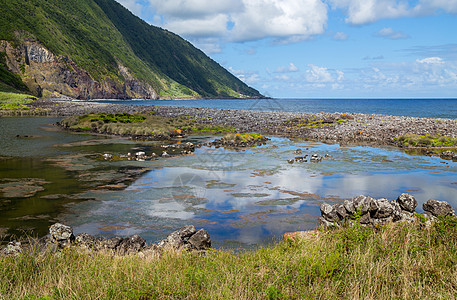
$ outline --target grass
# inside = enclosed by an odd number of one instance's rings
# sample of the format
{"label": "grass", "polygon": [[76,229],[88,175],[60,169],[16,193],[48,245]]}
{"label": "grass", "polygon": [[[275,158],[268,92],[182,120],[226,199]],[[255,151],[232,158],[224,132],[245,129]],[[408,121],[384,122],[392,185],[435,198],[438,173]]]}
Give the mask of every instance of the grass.
{"label": "grass", "polygon": [[32,102],[37,99],[36,98],[28,94],[23,94],[4,92],[0,92],[0,105],[9,105],[13,104],[18,105],[22,105],[27,104]]}
{"label": "grass", "polygon": [[168,136],[172,137],[184,134],[197,134],[201,133],[208,134],[208,133],[215,134],[233,132],[236,128],[229,126],[205,124],[199,123],[190,117],[186,116],[175,118],[168,118],[157,116],[150,112],[146,112],[139,114],[118,113],[116,114],[103,114],[103,113],[69,117],[61,121],[61,125],[70,130],[83,131],[89,131],[98,133],[128,136],[134,135],[137,136]]}
{"label": "grass", "polygon": [[457,223],[455,219],[447,219],[426,229],[419,224],[405,224],[381,227],[376,231],[370,228],[346,227],[329,232],[316,239],[278,242],[266,248],[237,254],[217,250],[211,251],[204,257],[185,252],[165,253],[159,258],[134,256],[114,257],[106,253],[80,252],[74,249],[66,250],[53,254],[37,255],[25,253],[17,257],[0,257],[0,298],[5,299],[228,299],[455,299],[457,295]]}
{"label": "grass", "polygon": [[284,123],[289,129],[307,129],[318,128],[332,125],[336,125],[347,122],[353,119],[352,115],[345,114],[341,114],[340,116],[333,118],[324,119],[310,118],[309,119],[305,118],[297,118],[289,120]]}
{"label": "grass", "polygon": [[408,147],[410,146],[415,147],[457,147],[457,138],[453,138],[445,136],[437,135],[427,135],[407,134],[395,138],[394,141],[403,146]]}
{"label": "grass", "polygon": [[237,134],[232,133],[224,136],[223,139],[227,141],[241,141],[243,142],[260,140],[260,139],[264,138],[263,136],[258,133],[235,133]]}

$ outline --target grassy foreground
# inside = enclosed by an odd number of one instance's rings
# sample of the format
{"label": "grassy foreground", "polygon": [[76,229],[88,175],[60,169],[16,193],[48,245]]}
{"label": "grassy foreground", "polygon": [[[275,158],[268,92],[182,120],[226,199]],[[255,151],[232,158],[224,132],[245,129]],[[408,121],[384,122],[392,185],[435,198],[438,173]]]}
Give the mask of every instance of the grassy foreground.
{"label": "grassy foreground", "polygon": [[148,257],[144,258],[134,255],[122,257],[72,250],[61,251],[55,254],[37,255],[23,254],[17,257],[0,257],[0,298],[5,299],[212,299],[455,299],[457,295],[457,220],[448,219],[424,229],[420,224],[388,226],[376,230],[358,227],[347,227],[323,234],[319,239],[278,242],[270,247],[250,252],[236,254],[214,250],[204,257],[182,252],[162,254],[161,258]]}

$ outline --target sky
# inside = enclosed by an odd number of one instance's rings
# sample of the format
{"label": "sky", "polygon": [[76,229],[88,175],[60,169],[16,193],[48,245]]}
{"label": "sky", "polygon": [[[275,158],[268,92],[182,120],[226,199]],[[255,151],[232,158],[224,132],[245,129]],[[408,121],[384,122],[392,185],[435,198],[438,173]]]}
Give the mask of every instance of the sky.
{"label": "sky", "polygon": [[457,98],[457,0],[414,0],[410,1],[396,0],[116,0],[132,12],[150,24],[169,30],[186,39],[236,76],[265,95],[277,98]]}

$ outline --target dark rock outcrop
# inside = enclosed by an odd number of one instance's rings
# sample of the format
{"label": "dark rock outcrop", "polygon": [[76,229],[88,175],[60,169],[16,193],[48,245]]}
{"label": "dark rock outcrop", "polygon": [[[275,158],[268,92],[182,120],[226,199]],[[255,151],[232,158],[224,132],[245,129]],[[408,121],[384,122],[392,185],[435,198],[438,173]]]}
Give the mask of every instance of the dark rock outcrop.
{"label": "dark rock outcrop", "polygon": [[11,72],[20,76],[25,84],[35,96],[42,97],[54,97],[67,96],[79,99],[130,99],[134,98],[155,99],[159,97],[150,85],[133,77],[127,68],[119,64],[118,67],[118,74],[119,78],[115,80],[107,76],[104,78],[96,80],[85,70],[79,66],[68,57],[55,55],[35,40],[29,39],[18,45],[14,45],[6,41],[0,41],[0,52],[6,52],[6,63]]}
{"label": "dark rock outcrop", "polygon": [[[118,236],[107,239],[92,236],[86,233],[78,234],[75,238],[72,227],[57,223],[50,227],[50,235],[27,243],[26,247],[39,252],[56,251],[60,249],[71,247],[76,247],[80,249],[92,251],[107,251],[113,254],[119,255],[138,254],[143,257],[147,255],[160,255],[161,252],[168,249],[183,249],[201,252],[211,248],[211,239],[209,233],[203,229],[196,230],[193,225],[187,225],[178,230],[171,233],[163,240],[151,245],[147,245],[145,239],[138,235],[134,235],[127,237],[120,237]],[[0,254],[5,255],[19,255],[22,251],[24,247],[20,242],[13,241],[1,250]]]}
{"label": "dark rock outcrop", "polygon": [[[326,227],[338,227],[340,223],[349,220],[356,221],[363,225],[378,226],[376,225],[394,222],[415,222],[418,215],[415,210],[417,203],[416,199],[411,195],[404,193],[395,200],[390,201],[384,198],[379,199],[375,199],[371,197],[363,196],[358,196],[350,200],[346,200],[342,203],[331,205],[324,203],[321,206],[321,216],[319,219],[319,225]],[[450,204],[444,201],[429,200],[422,206],[426,213],[422,214],[425,225],[429,225],[440,216],[447,217],[456,215]]]}
{"label": "dark rock outcrop", "polygon": [[433,216],[438,217],[442,216],[443,217],[451,216],[455,216],[455,212],[451,205],[448,203],[444,201],[433,200],[429,200],[423,204],[423,208],[425,212],[430,212]]}
{"label": "dark rock outcrop", "polygon": [[71,243],[75,240],[75,236],[73,234],[73,229],[69,226],[64,225],[59,223],[56,223],[50,227],[50,242],[57,245],[60,248],[64,248],[69,247]]}

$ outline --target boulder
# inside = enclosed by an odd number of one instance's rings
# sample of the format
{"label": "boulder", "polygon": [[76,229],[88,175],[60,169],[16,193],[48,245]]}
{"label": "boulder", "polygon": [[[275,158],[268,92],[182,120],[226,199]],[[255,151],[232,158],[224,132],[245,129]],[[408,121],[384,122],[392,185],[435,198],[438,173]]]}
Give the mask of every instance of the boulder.
{"label": "boulder", "polygon": [[134,235],[123,239],[122,240],[116,249],[118,252],[122,254],[139,252],[140,251],[146,246],[146,242],[144,238],[143,238],[138,235]]}
{"label": "boulder", "polygon": [[9,242],[5,248],[2,251],[3,254],[9,256],[18,256],[22,251],[21,243],[16,241],[11,241],[13,242]]}
{"label": "boulder", "polygon": [[336,223],[332,222],[331,222],[327,220],[323,217],[319,217],[318,220],[319,227],[320,226],[322,226],[327,229],[328,228],[337,227]]}
{"label": "boulder", "polygon": [[50,242],[58,245],[60,249],[61,248],[64,248],[70,246],[71,242],[73,242],[75,238],[73,234],[73,229],[69,226],[64,225],[59,223],[55,223],[57,224],[52,225],[49,230],[50,234]]}
{"label": "boulder", "polygon": [[324,203],[320,206],[320,210],[322,215],[326,220],[330,222],[334,222],[339,220],[339,218],[336,211],[333,206],[330,205],[326,203]]}
{"label": "boulder", "polygon": [[412,213],[415,212],[415,208],[417,207],[417,202],[415,198],[413,196],[406,193],[402,193],[397,199],[397,201],[401,208],[404,210]]}
{"label": "boulder", "polygon": [[186,225],[180,229],[168,235],[167,238],[159,242],[158,245],[159,248],[166,248],[170,247],[176,249],[182,247],[189,238],[190,237],[196,232],[195,227],[192,225]]}
{"label": "boulder", "polygon": [[368,225],[368,224],[372,223],[371,217],[369,213],[367,213],[363,215],[359,218],[359,222],[362,224]]}
{"label": "boulder", "polygon": [[86,249],[91,249],[94,247],[95,239],[93,236],[86,233],[81,233],[75,237],[75,245],[81,248]]}
{"label": "boulder", "polygon": [[356,212],[358,211],[356,210],[360,210],[362,215],[363,215],[369,212],[370,210],[371,204],[373,200],[376,200],[374,198],[367,196],[361,195],[352,199],[353,207],[355,208],[351,209]]}
{"label": "boulder", "polygon": [[340,220],[341,219],[345,219],[349,217],[350,216],[344,205],[345,204],[339,203],[333,205],[333,208],[336,212]]}
{"label": "boulder", "polygon": [[109,239],[104,240],[100,238],[96,239],[94,243],[96,251],[97,250],[104,250],[102,249],[111,250],[116,250],[120,244],[123,240],[123,238],[121,237],[116,236]]}
{"label": "boulder", "polygon": [[200,250],[205,250],[211,248],[211,240],[209,235],[207,231],[203,229],[200,229],[192,235],[188,240],[188,244],[191,245],[192,250],[193,249]]}
{"label": "boulder", "polygon": [[388,199],[382,198],[380,199],[373,199],[371,202],[370,207],[370,211],[371,217],[377,219],[386,218],[392,215],[394,210],[394,208],[390,203]]}
{"label": "boulder", "polygon": [[443,216],[443,217],[450,216],[455,216],[455,212],[451,205],[445,201],[431,200],[429,200],[423,204],[423,210],[429,212],[434,216],[436,217]]}

